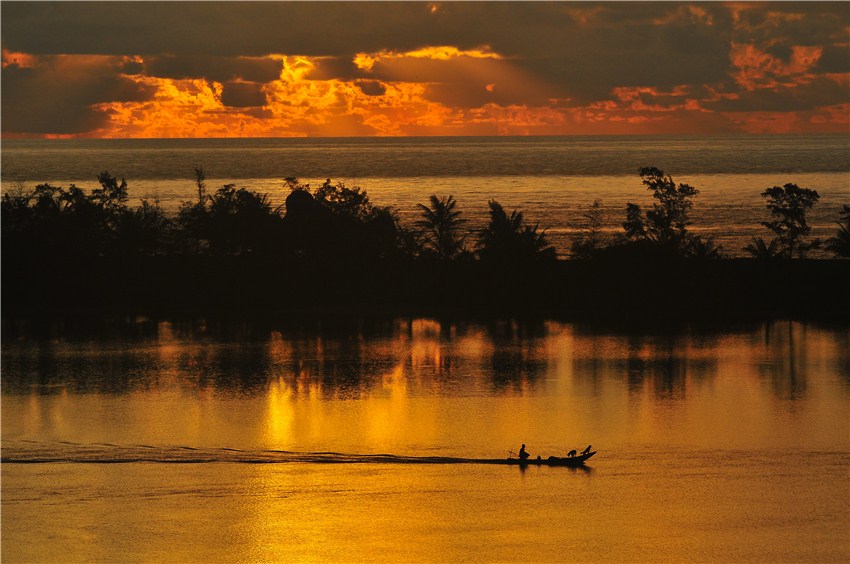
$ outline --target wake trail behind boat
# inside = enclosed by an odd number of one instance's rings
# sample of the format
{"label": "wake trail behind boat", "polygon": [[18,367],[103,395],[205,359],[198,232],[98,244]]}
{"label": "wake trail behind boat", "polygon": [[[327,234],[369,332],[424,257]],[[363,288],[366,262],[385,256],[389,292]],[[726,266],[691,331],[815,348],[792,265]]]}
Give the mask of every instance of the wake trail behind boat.
{"label": "wake trail behind boat", "polygon": [[337,464],[369,463],[374,464],[506,464],[508,459],[492,459],[437,456],[408,456],[383,453],[377,454],[362,454],[331,452],[306,452],[275,450],[249,450],[229,448],[199,448],[186,446],[116,445],[101,443],[84,444],[64,442],[54,443],[41,443],[30,441],[4,442],[0,463],[8,464],[67,463],[111,464],[118,463],[289,463]]}

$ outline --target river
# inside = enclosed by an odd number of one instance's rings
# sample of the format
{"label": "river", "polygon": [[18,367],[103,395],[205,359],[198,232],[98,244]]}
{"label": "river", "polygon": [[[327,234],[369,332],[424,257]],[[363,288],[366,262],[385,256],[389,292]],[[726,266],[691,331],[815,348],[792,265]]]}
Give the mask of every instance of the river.
{"label": "river", "polygon": [[[784,321],[718,327],[690,326],[638,331],[560,323],[466,323],[426,319],[358,320],[260,325],[208,320],[176,321],[140,318],[81,325],[70,323],[30,324],[7,321],[4,325],[2,384],[2,560],[7,561],[538,561],[846,561],[850,555],[850,490],[846,487],[850,461],[850,329]],[[597,453],[583,469],[438,462],[435,457],[486,459],[506,457],[523,443],[534,456],[560,454],[592,444]]]}

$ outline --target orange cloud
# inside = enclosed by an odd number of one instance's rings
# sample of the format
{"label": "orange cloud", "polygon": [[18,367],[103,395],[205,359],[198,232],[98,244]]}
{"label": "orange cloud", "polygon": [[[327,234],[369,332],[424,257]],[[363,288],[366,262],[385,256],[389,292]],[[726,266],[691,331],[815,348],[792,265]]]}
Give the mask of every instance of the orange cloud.
{"label": "orange cloud", "polygon": [[813,76],[811,72],[820,59],[823,49],[815,46],[792,46],[790,59],[786,62],[759,49],[755,45],[732,43],[730,55],[732,63],[736,70],[733,74],[735,81],[746,90],[754,90],[758,88],[774,88],[780,85],[787,86],[810,81]]}
{"label": "orange cloud", "polygon": [[[269,55],[281,61],[280,78],[261,86],[266,100],[262,108],[231,108],[222,103],[223,85],[219,82],[200,79],[175,79],[133,75],[131,79],[157,91],[152,99],[144,102],[117,102],[98,104],[97,109],[108,114],[110,122],[95,134],[105,137],[183,137],[380,135],[387,136],[433,134],[528,134],[542,127],[548,131],[564,121],[559,110],[515,105],[486,104],[477,109],[463,110],[429,99],[431,84],[406,80],[380,82],[380,89],[366,93],[356,80],[327,79],[315,80],[309,78],[320,62],[317,58],[299,56]],[[486,59],[497,60],[501,56],[485,51],[464,51],[448,47],[433,47],[401,54],[383,53],[362,56],[356,64],[367,66],[383,60],[426,59],[437,61]],[[493,93],[495,86],[488,82],[482,90]],[[524,84],[521,80],[513,79],[505,83]]]}
{"label": "orange cloud", "polygon": [[2,68],[5,68],[11,65],[17,66],[21,68],[31,68],[36,66],[36,57],[26,53],[13,52],[3,48],[2,53]]}
{"label": "orange cloud", "polygon": [[747,112],[723,113],[725,117],[735,124],[736,128],[742,132],[754,134],[787,134],[810,133],[846,133],[850,124],[850,102],[803,112]]}
{"label": "orange cloud", "polygon": [[468,50],[461,50],[452,46],[431,46],[416,50],[404,52],[382,51],[375,53],[357,53],[354,58],[354,64],[359,68],[367,71],[372,69],[376,63],[396,59],[426,59],[443,61],[463,57],[475,59],[503,59],[501,55],[492,52],[485,46],[478,49]]}
{"label": "orange cloud", "polygon": [[[161,26],[161,15],[142,4],[89,3],[82,13],[72,5],[12,2],[3,9],[2,95],[4,135],[167,136],[232,136],[658,133],[664,132],[829,130],[846,121],[850,79],[846,55],[850,40],[847,13],[838,3],[527,3],[442,3],[427,3],[253,3],[236,5],[175,3],[162,8],[175,26]],[[286,22],[286,54],[281,54],[281,22]],[[127,20],[135,25],[132,37],[120,34]],[[94,21],[105,32],[89,33]]]}
{"label": "orange cloud", "polygon": [[177,80],[134,75],[133,80],[157,88],[153,99],[145,102],[117,102],[98,105],[98,109],[109,114],[109,125],[99,130],[98,135],[106,137],[184,137],[283,136],[404,135],[430,127],[451,127],[458,118],[453,110],[425,98],[426,85],[408,82],[384,83],[382,94],[366,94],[355,81],[309,79],[310,72],[316,67],[316,61],[306,57],[292,57],[274,55],[282,61],[282,69],[279,79],[262,86],[267,103],[261,108],[229,108],[222,103],[223,85],[219,82],[196,79]]}
{"label": "orange cloud", "polygon": [[[732,81],[715,84],[685,84],[664,88],[653,86],[615,86],[607,97],[579,105],[556,95],[557,90],[513,59],[485,47],[464,50],[451,46],[431,46],[409,51],[386,51],[356,54],[351,61],[355,69],[345,78],[336,77],[333,58],[272,54],[250,60],[265,69],[262,80],[279,69],[279,76],[267,82],[254,82],[219,72],[220,81],[207,78],[169,78],[151,75],[152,65],[140,56],[58,55],[47,58],[3,50],[3,68],[15,73],[40,66],[75,83],[108,70],[136,89],[115,88],[116,96],[88,102],[87,108],[98,114],[97,127],[74,134],[59,131],[45,135],[111,137],[270,137],[303,136],[503,135],[673,133],[742,131],[751,133],[847,130],[848,104],[834,104],[820,107],[807,103],[809,91],[824,92],[823,82],[848,88],[850,73],[816,74],[823,51],[820,47],[792,46],[783,60],[752,44],[732,43],[730,53]],[[779,101],[764,107],[761,95],[778,97],[784,91],[797,110],[783,111]],[[673,16],[701,19],[709,17],[702,9],[677,10]],[[125,89],[133,95],[122,99]]]}
{"label": "orange cloud", "polygon": [[708,26],[714,25],[714,17],[705,8],[693,5],[681,5],[674,10],[660,17],[653,18],[652,23],[657,26],[663,26],[684,21],[695,23],[703,23]]}

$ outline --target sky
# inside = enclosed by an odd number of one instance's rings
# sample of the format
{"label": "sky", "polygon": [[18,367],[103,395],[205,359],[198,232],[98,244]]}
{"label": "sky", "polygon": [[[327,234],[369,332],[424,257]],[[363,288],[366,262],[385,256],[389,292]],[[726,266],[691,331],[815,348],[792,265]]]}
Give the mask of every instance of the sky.
{"label": "sky", "polygon": [[2,137],[42,137],[134,138],[139,137],[261,137],[795,133],[850,133],[850,9],[846,2],[710,3],[661,2],[16,2],[0,2],[2,33]]}

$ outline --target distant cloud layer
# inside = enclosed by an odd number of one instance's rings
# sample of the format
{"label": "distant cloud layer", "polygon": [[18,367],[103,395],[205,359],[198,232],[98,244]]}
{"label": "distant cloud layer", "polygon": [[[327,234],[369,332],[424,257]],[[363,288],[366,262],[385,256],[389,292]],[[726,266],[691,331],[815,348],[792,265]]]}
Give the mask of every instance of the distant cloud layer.
{"label": "distant cloud layer", "polygon": [[346,2],[82,2],[2,2],[2,128],[4,136],[210,136],[556,134],[848,131],[850,124],[850,13],[845,2],[718,3]]}

